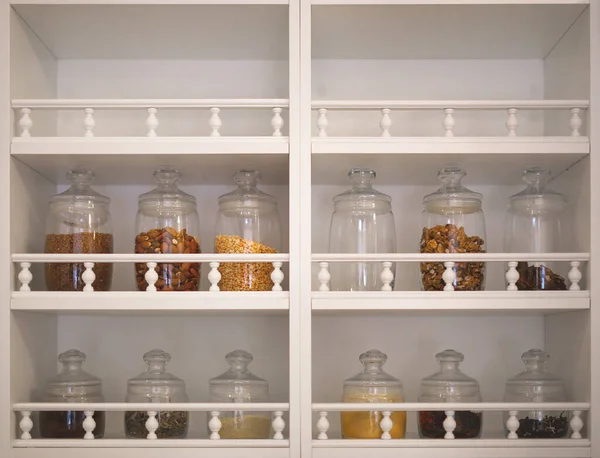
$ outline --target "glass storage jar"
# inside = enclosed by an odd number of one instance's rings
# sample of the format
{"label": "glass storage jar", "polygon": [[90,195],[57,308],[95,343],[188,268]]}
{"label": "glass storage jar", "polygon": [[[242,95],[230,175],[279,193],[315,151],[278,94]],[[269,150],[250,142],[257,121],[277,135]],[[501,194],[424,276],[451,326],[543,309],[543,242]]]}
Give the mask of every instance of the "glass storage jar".
{"label": "glass storage jar", "polygon": [[[223,195],[218,198],[219,208],[216,225],[215,254],[273,254],[281,250],[281,231],[280,220],[275,197],[260,191],[257,186],[260,180],[260,172],[241,170],[234,175],[234,180],[238,186],[235,190]],[[273,269],[272,263],[221,263],[218,270],[221,274],[221,279],[218,285],[222,291],[271,291],[274,285],[271,276]]]}
{"label": "glass storage jar", "polygon": [[[199,219],[196,207],[196,198],[178,189],[177,183],[181,177],[180,172],[172,168],[166,167],[155,171],[154,176],[158,184],[157,188],[138,197],[138,210],[136,218],[136,225],[135,252],[141,254],[191,254],[200,253],[199,234]],[[155,284],[157,291],[197,291],[200,279],[200,263],[169,264],[159,263],[156,268],[158,279]],[[146,263],[137,263],[135,267],[136,273],[136,282],[139,290],[145,291],[148,285],[145,279],[145,274],[148,269]]]}
{"label": "glass storage jar", "polygon": [[[504,402],[542,402],[546,403],[567,401],[564,385],[563,381],[556,375],[547,372],[546,367],[549,355],[540,349],[532,349],[521,355],[527,369],[507,381]],[[519,428],[516,432],[519,438],[561,438],[567,435],[569,428],[569,413],[562,411],[539,411],[518,411]],[[505,412],[504,417],[505,428],[509,413]]]}
{"label": "glass storage jar", "polygon": [[[466,172],[459,167],[447,167],[439,170],[438,177],[443,184],[440,189],[424,197],[421,217],[422,229],[420,253],[483,253],[486,236],[484,215],[482,209],[482,195],[466,188],[461,184]],[[455,290],[464,291],[483,290],[485,281],[485,264],[481,262],[456,262],[453,269],[457,277],[452,284]],[[420,268],[422,289],[428,291],[444,290],[445,283],[442,277],[445,267],[443,262],[422,262]]]}
{"label": "glass storage jar", "polygon": [[[210,398],[211,402],[220,403],[230,402],[234,403],[269,402],[268,383],[263,379],[258,377],[248,370],[248,365],[253,361],[253,355],[243,350],[236,350],[227,354],[225,358],[231,367],[227,371],[209,381]],[[271,420],[270,413],[266,412],[240,411],[221,412],[220,418],[222,425],[219,434],[222,439],[269,439],[271,431]]]}
{"label": "glass storage jar", "polygon": [[[363,168],[354,168],[349,171],[348,175],[353,183],[351,189],[334,197],[334,210],[331,220],[329,238],[329,253],[396,253],[396,234],[394,217],[391,206],[391,197],[376,190],[372,186],[372,182],[376,177],[376,171]],[[382,270],[381,263],[330,263],[331,290],[356,291],[370,291],[381,290],[383,284],[380,278]],[[395,263],[391,268],[395,276]],[[394,281],[389,285],[394,289]]]}
{"label": "glass storage jar", "polygon": [[[48,380],[43,389],[42,402],[63,403],[95,403],[104,402],[101,380],[94,376],[82,370],[82,366],[86,358],[85,354],[75,349],[71,349],[59,355],[58,360],[62,365],[62,369],[58,375]],[[84,411],[71,411],[40,411],[39,416],[39,424],[41,438],[66,439],[82,439],[86,433],[83,427],[85,416]],[[93,432],[95,438],[103,438],[105,430],[105,412],[95,411],[93,415],[96,426]]]}
{"label": "glass storage jar", "polygon": [[[172,357],[161,349],[154,349],[144,354],[143,358],[148,367],[145,372],[128,380],[126,402],[135,403],[183,403],[188,402],[185,384],[183,380],[167,372],[165,367]],[[156,416],[159,426],[155,433],[159,439],[165,438],[173,439],[186,437],[188,431],[189,415],[188,411],[159,411]],[[145,425],[149,414],[145,411],[126,411],[125,416],[125,433],[128,438],[147,438],[148,432]]]}
{"label": "glass storage jar", "polygon": [[[451,349],[435,354],[436,359],[440,365],[440,370],[429,377],[422,379],[418,401],[439,403],[446,402],[458,403],[463,402],[481,402],[479,382],[460,371],[459,365],[464,359],[464,355]],[[455,438],[477,438],[481,436],[482,424],[482,413],[478,411],[456,411],[454,417],[457,426],[453,431]],[[444,438],[446,432],[443,426],[446,415],[444,411],[420,411],[418,422],[420,438]]]}
{"label": "glass storage jar", "polygon": [[[523,179],[527,185],[526,189],[510,197],[507,210],[504,243],[504,251],[510,253],[550,253],[567,251],[565,244],[566,236],[563,231],[568,220],[566,219],[567,200],[565,196],[546,188],[551,174],[547,167],[535,166],[524,171]],[[567,290],[565,279],[569,268],[559,263],[545,263],[521,261],[516,268],[520,275],[516,285],[519,290]]]}
{"label": "glass storage jar", "polygon": [[[109,209],[110,199],[98,193],[91,188],[95,176],[91,170],[80,167],[69,171],[67,175],[72,187],[50,199],[46,224],[45,252],[55,254],[108,254],[113,252],[113,236]],[[46,288],[51,291],[82,291],[85,285],[81,277],[85,270],[84,263],[46,263],[45,269]],[[92,285],[95,291],[110,291],[112,277],[112,263],[96,263],[93,268],[96,278]]]}
{"label": "glass storage jar", "polygon": [[[384,372],[382,367],[387,360],[387,355],[377,350],[370,350],[360,355],[359,360],[363,366],[362,372],[353,377],[346,379],[344,384],[342,401],[352,403],[395,403],[404,402],[403,387],[401,381]],[[379,424],[383,418],[382,412],[374,411],[350,411],[341,413],[341,423],[342,439],[380,439],[383,432]],[[393,411],[390,417],[393,423],[390,434],[393,439],[404,438],[406,429],[406,411]]]}

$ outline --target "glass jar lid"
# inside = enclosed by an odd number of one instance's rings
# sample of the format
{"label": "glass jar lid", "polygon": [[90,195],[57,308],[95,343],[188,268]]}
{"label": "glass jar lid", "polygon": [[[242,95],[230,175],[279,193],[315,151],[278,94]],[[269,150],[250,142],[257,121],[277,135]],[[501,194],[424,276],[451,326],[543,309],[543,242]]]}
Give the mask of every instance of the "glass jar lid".
{"label": "glass jar lid", "polygon": [[424,197],[423,202],[426,212],[442,214],[467,213],[473,213],[481,210],[482,200],[482,194],[471,190],[462,185],[462,180],[466,175],[466,171],[459,167],[444,167],[438,173],[438,179],[442,182],[442,186],[436,191]]}
{"label": "glass jar lid", "polygon": [[521,358],[525,364],[526,370],[507,380],[507,386],[539,386],[560,387],[564,386],[562,379],[554,374],[547,372],[546,365],[550,357],[547,353],[539,349],[531,349],[524,353]]}
{"label": "glass jar lid", "polygon": [[144,360],[147,365],[146,371],[128,380],[129,387],[172,387],[185,389],[185,381],[166,371],[166,365],[171,359],[170,354],[159,349],[154,349],[142,355]]}
{"label": "glass jar lid", "polygon": [[359,360],[363,366],[363,370],[358,374],[345,380],[345,385],[352,386],[372,386],[376,385],[387,386],[401,386],[401,381],[398,379],[385,372],[382,368],[388,358],[386,354],[378,350],[373,349],[359,355]]}
{"label": "glass jar lid", "polygon": [[254,208],[268,204],[276,207],[276,202],[275,197],[256,188],[261,181],[261,175],[259,171],[251,170],[240,170],[234,174],[233,180],[238,184],[237,188],[230,192],[222,195],[218,198],[219,205],[223,208]]}
{"label": "glass jar lid", "polygon": [[459,365],[464,359],[464,355],[452,349],[448,349],[434,355],[440,366],[439,371],[427,377],[422,379],[419,400],[422,401],[426,400],[457,401],[477,401],[481,400],[479,383],[474,379],[466,375],[459,369]]}
{"label": "glass jar lid", "polygon": [[564,195],[548,189],[547,186],[551,176],[550,170],[542,166],[535,166],[527,169],[523,172],[522,179],[527,185],[526,189],[510,197],[509,204],[512,209],[521,213],[532,214],[532,215],[549,212],[560,212],[565,208],[567,199]]}
{"label": "glass jar lid", "polygon": [[230,366],[228,370],[220,375],[209,380],[210,385],[231,384],[258,385],[263,386],[267,385],[267,381],[255,375],[248,369],[248,365],[253,361],[253,356],[249,352],[238,349],[227,354],[225,357]]}
{"label": "glass jar lid", "polygon": [[177,209],[182,207],[193,206],[197,205],[195,197],[180,190],[177,185],[181,178],[181,173],[177,170],[168,166],[166,166],[159,169],[154,172],[154,177],[158,185],[155,189],[143,194],[138,197],[138,202],[141,207],[151,206],[152,207],[162,207],[166,209]]}
{"label": "glass jar lid", "polygon": [[83,394],[96,394],[101,392],[101,379],[83,371],[82,366],[86,359],[86,354],[75,349],[71,349],[58,355],[58,360],[62,365],[61,371],[55,376],[47,380],[44,389],[45,394],[58,395],[75,395],[79,396]]}
{"label": "glass jar lid", "polygon": [[348,204],[353,207],[372,207],[378,203],[384,203],[387,208],[392,200],[390,196],[375,190],[372,186],[372,182],[376,177],[376,171],[366,168],[353,168],[348,172],[348,176],[353,183],[351,189],[334,197],[334,203],[343,205]]}

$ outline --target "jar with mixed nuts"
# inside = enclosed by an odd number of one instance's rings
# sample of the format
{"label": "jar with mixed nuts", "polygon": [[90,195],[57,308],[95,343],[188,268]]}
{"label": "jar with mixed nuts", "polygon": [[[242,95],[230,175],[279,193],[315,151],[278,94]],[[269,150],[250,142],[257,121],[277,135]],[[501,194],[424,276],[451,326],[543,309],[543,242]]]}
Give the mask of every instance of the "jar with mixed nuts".
{"label": "jar with mixed nuts", "polygon": [[[96,192],[91,187],[95,177],[92,171],[82,167],[68,171],[67,176],[72,186],[65,191],[52,197],[49,204],[46,227],[45,252],[53,254],[109,254],[113,252],[113,239],[110,210],[109,212],[110,199]],[[85,285],[81,277],[85,269],[83,263],[47,263],[45,267],[46,288],[50,291],[82,291]],[[96,291],[110,291],[112,276],[112,263],[96,263],[93,268],[96,278],[92,285]]]}
{"label": "jar with mixed nuts", "polygon": [[[199,219],[196,207],[196,198],[178,189],[177,184],[182,175],[176,170],[168,167],[157,170],[154,175],[158,184],[157,188],[147,193],[140,195],[138,199],[138,210],[136,221],[135,253],[142,254],[189,254],[200,253],[199,234]],[[158,279],[155,285],[158,291],[196,291],[199,285],[200,277],[200,263],[159,263],[156,268]],[[146,263],[136,263],[135,267],[136,275],[136,283],[139,290],[144,291],[148,285],[145,279],[145,275],[148,269]]]}
{"label": "jar with mixed nuts", "polygon": [[[261,191],[256,187],[260,180],[260,173],[256,171],[239,171],[234,175],[234,179],[238,186],[235,190],[219,197],[219,210],[217,219],[215,243],[215,253],[222,254],[273,254],[279,252],[281,248],[281,226],[275,197]],[[270,291],[274,285],[271,276],[273,269],[272,263],[221,263],[219,270],[221,274],[221,280],[218,285],[222,291]]]}
{"label": "jar with mixed nuts", "polygon": [[[422,231],[420,243],[420,253],[484,253],[486,236],[484,215],[482,208],[482,195],[466,188],[461,184],[466,172],[458,167],[448,167],[440,170],[438,176],[443,185],[437,191],[424,197],[421,220]],[[484,290],[485,264],[481,262],[455,262],[454,269],[456,276],[453,284],[454,290],[465,291]],[[443,262],[422,262],[420,266],[421,284],[423,291],[440,291],[444,289],[445,283],[442,277],[445,267]]]}

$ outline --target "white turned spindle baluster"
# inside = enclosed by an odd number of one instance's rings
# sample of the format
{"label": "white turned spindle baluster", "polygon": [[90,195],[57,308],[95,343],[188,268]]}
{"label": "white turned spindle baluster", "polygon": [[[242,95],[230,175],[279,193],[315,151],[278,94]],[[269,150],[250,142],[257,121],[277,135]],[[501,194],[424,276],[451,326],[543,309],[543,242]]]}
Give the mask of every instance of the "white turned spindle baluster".
{"label": "white turned spindle baluster", "polygon": [[579,269],[580,261],[571,261],[570,264],[571,268],[568,274],[568,278],[571,283],[569,290],[576,291],[580,290],[579,282],[580,282],[582,278],[582,274]]}
{"label": "white turned spindle baluster", "polygon": [[318,274],[318,279],[320,283],[319,291],[330,291],[328,284],[331,278],[331,275],[328,269],[330,263],[326,262],[319,262],[320,270]]}
{"label": "white turned spindle baluster", "polygon": [[579,108],[572,108],[571,111],[572,115],[570,119],[571,135],[571,136],[575,137],[579,137],[580,135],[580,130],[582,126],[582,120],[579,114],[582,110]]}
{"label": "white turned spindle baluster", "polygon": [[515,283],[519,280],[520,276],[519,272],[516,269],[518,262],[516,261],[509,261],[508,264],[509,269],[506,271],[505,278],[508,284],[507,291],[517,291],[518,289]]}
{"label": "white turned spindle baluster", "polygon": [[145,279],[148,285],[146,288],[146,292],[156,292],[157,290],[155,284],[158,280],[158,274],[155,269],[157,267],[157,263],[153,262],[147,262],[146,264],[148,268],[144,276]]}
{"label": "white turned spindle baluster", "polygon": [[506,126],[508,130],[508,136],[511,137],[515,137],[516,135],[516,131],[518,127],[517,112],[519,111],[515,108],[510,108],[507,110],[508,116],[506,123]]}
{"label": "white turned spindle baluster", "polygon": [[275,285],[272,287],[272,291],[278,291],[276,292],[282,291],[281,283],[284,279],[284,275],[281,269],[283,262],[272,262],[274,269],[271,274],[271,279]]}
{"label": "white turned spindle baluster", "polygon": [[274,432],[273,439],[276,440],[284,440],[283,431],[285,427],[285,422],[282,417],[284,413],[281,411],[274,411],[274,419],[272,423],[272,427]]}
{"label": "white turned spindle baluster", "polygon": [[96,279],[96,276],[93,270],[94,263],[90,262],[85,262],[84,264],[85,270],[81,276],[81,278],[85,285],[83,289],[84,292],[94,292],[93,284]]}
{"label": "white turned spindle baluster", "polygon": [[390,417],[391,415],[391,411],[386,411],[382,412],[383,417],[380,423],[380,427],[382,430],[381,440],[387,440],[391,439],[391,435],[390,432],[393,427],[393,422]]}
{"label": "white turned spindle baluster", "polygon": [[31,411],[22,411],[21,414],[22,417],[19,423],[19,426],[22,432],[21,436],[20,438],[25,440],[32,439],[30,432],[33,427],[33,422],[31,418]]}
{"label": "white turned spindle baluster", "polygon": [[219,418],[220,412],[216,411],[211,411],[211,418],[208,424],[209,428],[211,432],[210,439],[216,440],[220,439],[220,437],[219,432],[222,426],[222,424]]}
{"label": "white turned spindle baluster", "polygon": [[94,108],[85,108],[84,110],[85,116],[83,124],[85,129],[85,137],[94,137],[94,135],[93,130],[96,124],[93,116],[94,112]]}
{"label": "white turned spindle baluster", "polygon": [[379,124],[382,131],[381,136],[384,137],[390,137],[391,135],[389,130],[392,125],[392,121],[390,116],[391,110],[387,108],[385,108],[381,110],[382,117]]}
{"label": "white turned spindle baluster", "polygon": [[209,125],[211,129],[210,137],[218,137],[221,135],[219,131],[222,125],[222,121],[219,115],[220,111],[220,108],[214,107],[210,109],[211,116],[209,120]]}
{"label": "white turned spindle baluster", "polygon": [[208,279],[211,285],[209,288],[209,291],[216,292],[220,291],[218,284],[221,279],[221,274],[218,270],[220,263],[218,262],[210,262],[209,265],[211,269],[208,274]]}
{"label": "white turned spindle baluster", "polygon": [[326,130],[329,124],[329,122],[327,116],[327,112],[328,110],[324,108],[320,108],[322,109],[318,109],[318,115],[319,115],[317,120],[318,134],[319,137],[327,137],[327,133]]}
{"label": "white turned spindle baluster", "polygon": [[506,427],[509,432],[507,436],[508,439],[518,439],[518,436],[516,432],[519,428],[520,424],[517,418],[518,411],[509,411],[509,417],[506,423]]}
{"label": "white turned spindle baluster", "polygon": [[148,431],[147,437],[145,438],[152,440],[157,439],[156,430],[158,429],[159,425],[158,421],[156,417],[158,411],[148,411],[148,418],[146,422],[145,421],[145,426]]}
{"label": "white turned spindle baluster", "polygon": [[156,130],[158,128],[159,124],[156,114],[157,114],[157,108],[148,108],[148,116],[146,121],[146,125],[148,130],[147,133],[147,137],[157,137]]}
{"label": "white turned spindle baluster", "polygon": [[20,291],[25,292],[31,291],[29,284],[33,279],[33,276],[30,270],[31,263],[27,262],[20,263],[21,269],[18,275],[18,280],[21,282]]}
{"label": "white turned spindle baluster", "polygon": [[454,439],[455,437],[453,432],[456,428],[457,425],[454,417],[455,413],[454,411],[445,411],[446,418],[443,423],[443,427],[446,432],[444,439]]}
{"label": "white turned spindle baluster", "polygon": [[571,439],[581,439],[582,437],[580,432],[584,425],[581,416],[582,411],[572,411],[572,417],[570,421],[570,425],[572,432]]}
{"label": "white turned spindle baluster", "polygon": [[387,261],[383,263],[383,270],[380,276],[380,278],[383,284],[381,291],[392,291],[392,287],[391,284],[394,279],[394,275],[391,269],[393,263]]}
{"label": "white turned spindle baluster", "polygon": [[84,411],[85,418],[82,424],[83,428],[86,432],[84,436],[85,440],[95,439],[93,432],[96,427],[96,423],[94,419],[93,420],[94,411]]}
{"label": "white turned spindle baluster", "polygon": [[328,438],[327,432],[328,432],[330,426],[329,422],[327,418],[328,412],[322,411],[320,412],[319,413],[319,419],[316,426],[318,431],[319,431],[318,438],[320,440],[327,440]]}
{"label": "white turned spindle baluster", "polygon": [[28,108],[23,108],[20,110],[21,116],[19,121],[19,125],[21,129],[20,137],[31,137],[30,131],[33,125],[33,122],[30,116],[32,110]]}
{"label": "white turned spindle baluster", "polygon": [[445,116],[442,124],[445,130],[445,136],[448,137],[452,137],[454,136],[453,131],[454,126],[455,128],[455,120],[453,116],[455,110],[451,108],[445,108],[444,111]]}
{"label": "white turned spindle baluster", "polygon": [[273,108],[273,117],[271,121],[271,125],[273,129],[273,136],[276,137],[280,137],[282,136],[281,129],[284,125],[284,121],[281,115],[282,111],[282,108],[275,107],[277,108]]}
{"label": "white turned spindle baluster", "polygon": [[457,277],[454,270],[455,262],[444,262],[445,270],[442,276],[443,281],[445,282],[444,291],[454,291],[454,287],[453,284]]}

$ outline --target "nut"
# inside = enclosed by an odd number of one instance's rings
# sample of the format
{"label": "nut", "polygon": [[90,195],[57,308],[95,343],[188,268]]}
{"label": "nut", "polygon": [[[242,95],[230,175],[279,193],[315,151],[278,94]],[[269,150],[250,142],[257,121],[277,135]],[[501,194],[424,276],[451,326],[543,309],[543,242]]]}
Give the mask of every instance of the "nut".
{"label": "nut", "polygon": [[[135,239],[136,243],[135,252],[140,253],[164,254],[175,253],[200,253],[200,246],[196,237],[187,234],[186,228],[178,231],[171,227],[153,228],[146,232],[141,232]],[[156,268],[159,278],[155,285],[158,291],[197,291],[201,272],[199,263],[184,263],[182,264],[158,264]],[[148,269],[146,263],[137,263],[135,267],[138,290],[145,291],[148,285],[144,277]]]}

